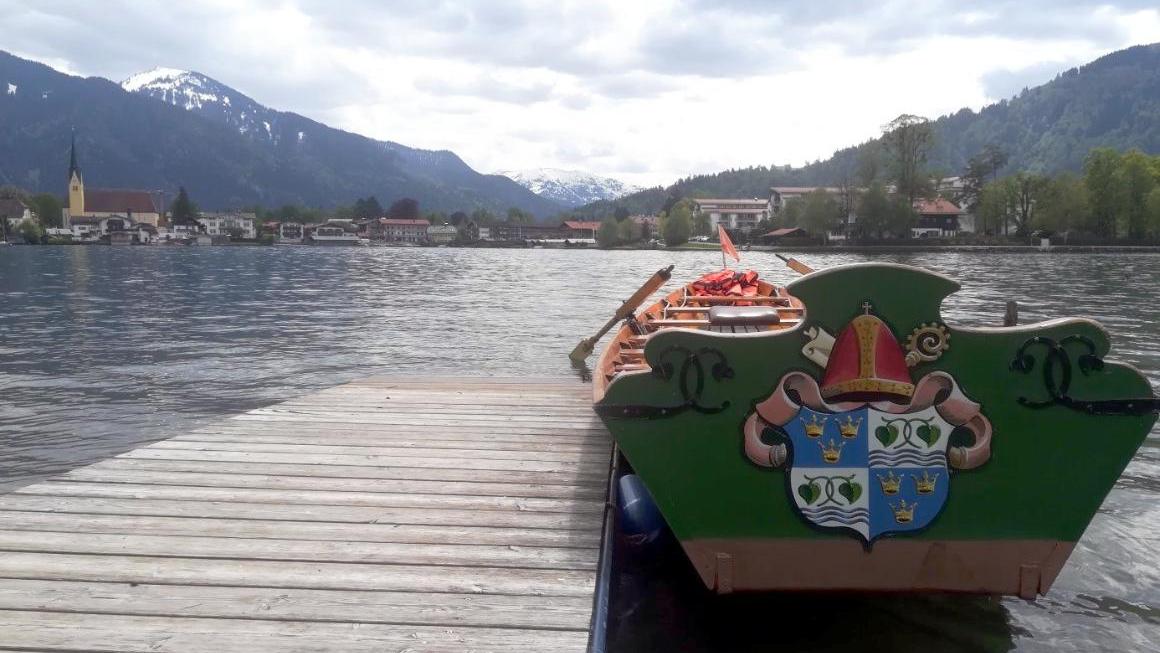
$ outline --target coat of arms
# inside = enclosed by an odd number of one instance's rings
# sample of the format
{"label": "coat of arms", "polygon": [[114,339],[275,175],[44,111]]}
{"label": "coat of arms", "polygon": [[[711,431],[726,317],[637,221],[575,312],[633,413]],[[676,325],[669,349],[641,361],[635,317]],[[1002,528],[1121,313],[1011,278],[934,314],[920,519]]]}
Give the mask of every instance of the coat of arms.
{"label": "coat of arms", "polygon": [[[919,362],[935,360],[948,345],[946,330],[934,324],[921,326],[910,336],[907,355],[885,323],[871,312],[871,304],[864,303],[864,313],[851,320],[836,339],[819,330],[810,330],[812,339],[802,353],[825,367],[821,383],[802,371],[783,375],[771,396],[757,405],[744,426],[745,452],[754,463],[772,468],[788,464],[787,493],[801,516],[816,527],[844,529],[857,535],[868,545],[884,534],[922,530],[929,525],[944,507],[950,490],[951,470],[978,467],[990,457],[991,426],[978,405],[963,393],[954,378],[945,372],[932,371],[913,383],[909,367]],[[952,443],[952,434],[959,435],[967,444]]]}

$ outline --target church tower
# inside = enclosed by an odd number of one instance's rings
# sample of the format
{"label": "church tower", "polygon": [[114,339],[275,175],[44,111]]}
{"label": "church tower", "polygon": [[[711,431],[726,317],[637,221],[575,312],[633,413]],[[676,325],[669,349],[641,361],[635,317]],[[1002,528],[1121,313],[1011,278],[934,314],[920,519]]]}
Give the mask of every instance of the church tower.
{"label": "church tower", "polygon": [[69,176],[68,209],[68,217],[78,217],[83,216],[85,212],[84,199],[84,185],[82,177],[77,161],[75,138],[75,130],[72,135]]}

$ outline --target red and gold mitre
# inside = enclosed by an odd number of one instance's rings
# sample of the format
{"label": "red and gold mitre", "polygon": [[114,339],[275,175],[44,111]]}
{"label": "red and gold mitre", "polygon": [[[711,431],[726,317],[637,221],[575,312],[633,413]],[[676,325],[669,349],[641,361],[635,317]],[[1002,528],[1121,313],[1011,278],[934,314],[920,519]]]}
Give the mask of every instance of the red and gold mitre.
{"label": "red and gold mitre", "polygon": [[870,307],[868,303],[863,305],[867,312],[851,321],[837,337],[828,360],[821,386],[821,395],[828,401],[893,401],[902,403],[909,400],[914,390],[902,348],[890,330],[882,320],[869,313]]}

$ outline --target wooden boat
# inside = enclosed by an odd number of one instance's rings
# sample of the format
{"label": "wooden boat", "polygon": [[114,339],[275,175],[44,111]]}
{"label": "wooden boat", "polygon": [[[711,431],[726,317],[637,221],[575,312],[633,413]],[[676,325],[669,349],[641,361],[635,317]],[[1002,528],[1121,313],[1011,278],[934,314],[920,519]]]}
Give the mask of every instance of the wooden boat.
{"label": "wooden boat", "polygon": [[594,372],[594,405],[707,587],[722,593],[745,590],[947,591],[1034,596],[1047,592],[1095,512],[1155,423],[1160,405],[1146,379],[1131,366],[1103,360],[1110,346],[1108,333],[1092,319],[1070,318],[1024,326],[969,328],[943,322],[938,307],[960,285],[947,277],[917,268],[890,264],[856,264],[810,273],[782,288],[761,281],[755,297],[698,297],[688,284],[627,319],[605,349]]}

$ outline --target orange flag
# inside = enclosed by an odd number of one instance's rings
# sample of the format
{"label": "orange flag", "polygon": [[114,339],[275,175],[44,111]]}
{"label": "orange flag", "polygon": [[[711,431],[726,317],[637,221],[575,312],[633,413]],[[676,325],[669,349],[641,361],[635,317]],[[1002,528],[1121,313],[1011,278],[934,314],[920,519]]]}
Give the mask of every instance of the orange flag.
{"label": "orange flag", "polygon": [[723,226],[719,224],[719,238],[722,250],[723,260],[726,254],[734,258],[736,262],[740,263],[740,256]]}

